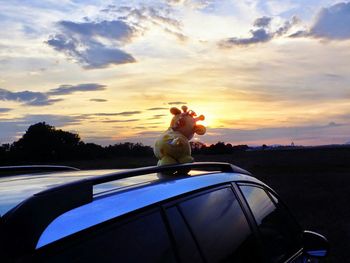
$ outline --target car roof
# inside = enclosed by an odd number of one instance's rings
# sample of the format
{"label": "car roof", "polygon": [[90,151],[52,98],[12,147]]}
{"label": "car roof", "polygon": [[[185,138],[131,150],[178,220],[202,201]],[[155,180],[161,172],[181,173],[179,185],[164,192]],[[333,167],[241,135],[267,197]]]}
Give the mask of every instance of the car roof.
{"label": "car roof", "polygon": [[[59,172],[36,174],[28,174],[1,178],[0,185],[1,189],[0,196],[6,196],[1,202],[8,211],[0,218],[1,228],[5,231],[7,252],[20,254],[29,253],[35,249],[89,227],[144,207],[193,191],[223,183],[235,181],[244,181],[262,183],[248,172],[234,165],[226,163],[203,162],[205,163],[191,163],[163,166],[155,166],[124,170],[100,170]],[[14,189],[13,194],[9,189]],[[10,203],[12,208],[8,208]],[[17,233],[21,233],[20,237]]]}
{"label": "car roof", "polygon": [[[0,215],[3,215],[21,202],[35,194],[59,185],[95,176],[103,176],[124,171],[120,169],[105,169],[103,170],[81,170],[57,172],[29,173],[6,177],[0,177]],[[154,179],[154,175],[145,175],[145,177],[126,178],[122,180],[114,181],[101,185],[97,185],[94,190],[94,192],[103,191],[103,189],[107,189],[129,185],[138,184],[145,181]]]}
{"label": "car roof", "polygon": [[253,177],[246,175],[235,173],[215,173],[202,172],[199,177],[198,174],[188,176],[182,176],[173,179],[154,181],[148,184],[144,184],[138,187],[134,187],[125,191],[115,191],[107,196],[102,196],[95,198],[92,202],[71,210],[57,217],[45,230],[42,234],[37,244],[36,248],[38,248],[75,233],[111,219],[118,217],[153,204],[197,190],[220,184],[238,181],[261,183],[260,181]]}

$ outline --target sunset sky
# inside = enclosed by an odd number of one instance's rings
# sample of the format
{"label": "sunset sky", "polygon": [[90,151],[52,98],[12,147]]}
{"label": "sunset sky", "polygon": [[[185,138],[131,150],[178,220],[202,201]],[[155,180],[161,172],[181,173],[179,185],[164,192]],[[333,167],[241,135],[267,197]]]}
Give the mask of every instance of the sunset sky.
{"label": "sunset sky", "polygon": [[233,1],[224,0],[102,1],[77,1],[72,0],[50,1],[0,0],[0,144],[17,140],[31,124],[43,121],[62,129],[80,134],[83,141],[105,145],[128,141],[152,145],[156,137],[169,126],[171,115],[168,108],[185,104],[191,109],[206,116],[207,134],[194,139],[207,143],[222,141],[237,144],[259,145],[264,144],[283,144],[310,145],[350,143],[350,2],[315,0],[278,1],[251,0]]}

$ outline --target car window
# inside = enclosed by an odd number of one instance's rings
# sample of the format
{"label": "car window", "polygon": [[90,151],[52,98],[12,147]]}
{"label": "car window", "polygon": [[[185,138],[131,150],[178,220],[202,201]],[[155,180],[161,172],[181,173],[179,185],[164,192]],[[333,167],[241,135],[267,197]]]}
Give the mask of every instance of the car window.
{"label": "car window", "polygon": [[231,188],[224,188],[206,193],[182,202],[178,204],[179,208],[190,228],[203,256],[205,257],[206,262],[258,262],[255,239],[252,233],[244,213]]}
{"label": "car window", "polygon": [[38,261],[43,262],[132,262],[176,262],[175,257],[166,228],[160,213],[156,212],[129,220],[127,222],[110,225],[76,240],[74,244],[67,246],[63,246],[44,258]]}
{"label": "car window", "polygon": [[201,256],[194,240],[187,226],[185,221],[181,215],[177,207],[175,206],[167,209],[167,215],[169,223],[170,228],[174,237],[179,257],[182,262],[196,263],[197,262],[204,262]]}
{"label": "car window", "polygon": [[[248,185],[241,185],[240,188],[249,205],[258,226],[258,228],[261,234],[264,247],[269,262],[280,262],[290,257],[299,251],[302,246],[301,243],[301,232],[296,224],[280,206],[277,207],[265,190],[259,187]],[[278,203],[278,198],[274,196],[274,201]]]}

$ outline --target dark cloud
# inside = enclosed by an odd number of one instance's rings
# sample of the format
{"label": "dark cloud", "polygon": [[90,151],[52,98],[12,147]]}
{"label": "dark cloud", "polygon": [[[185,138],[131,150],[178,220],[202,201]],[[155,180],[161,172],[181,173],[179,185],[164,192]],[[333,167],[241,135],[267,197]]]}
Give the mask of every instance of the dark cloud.
{"label": "dark cloud", "polygon": [[128,42],[135,32],[134,28],[128,25],[124,22],[119,20],[115,20],[111,21],[93,22],[78,23],[70,21],[61,21],[57,24],[62,28],[64,32],[69,32],[73,35],[75,34],[79,35],[84,38],[88,38],[88,39],[96,37],[101,37],[109,39],[113,39],[122,42]]}
{"label": "dark cloud", "polygon": [[90,99],[90,101],[97,102],[106,102],[109,100],[103,99]]}
{"label": "dark cloud", "polygon": [[49,99],[45,100],[36,100],[24,103],[31,106],[44,106],[51,105],[57,102],[63,101],[63,99]]}
{"label": "dark cloud", "polygon": [[153,107],[155,108],[151,108],[147,109],[147,111],[151,111],[162,110],[166,110],[170,108],[162,107]]}
{"label": "dark cloud", "polygon": [[333,121],[332,121],[328,123],[329,124],[323,127],[336,127],[343,126],[343,124],[340,124]]}
{"label": "dark cloud", "polygon": [[333,79],[344,79],[344,76],[338,74],[330,73],[324,73],[323,75],[328,78]]}
{"label": "dark cloud", "polygon": [[38,114],[32,115],[34,114],[28,114],[23,117],[23,122],[30,125],[39,122],[45,122],[51,125],[59,127],[67,126],[68,125],[79,124],[82,119],[78,116],[55,115],[51,114]]}
{"label": "dark cloud", "polygon": [[[216,142],[219,139],[226,142],[241,143],[248,143],[252,145],[257,142],[262,143],[286,143],[293,141],[296,143],[300,142],[303,143],[310,143],[312,137],[314,140],[313,144],[319,144],[323,140],[331,140],[334,136],[333,131],[346,125],[331,121],[330,123],[323,125],[310,125],[300,126],[280,127],[262,128],[250,130],[223,128],[211,128],[207,134],[202,137],[204,141]],[[318,137],[314,135],[318,133]],[[342,141],[342,138],[338,139]]]}
{"label": "dark cloud", "polygon": [[26,91],[14,92],[4,89],[0,89],[0,100],[5,101],[14,101],[22,103],[26,105],[35,106],[44,106],[51,105],[55,103],[63,100],[64,99],[52,98],[50,97],[52,96],[67,95],[78,91],[82,92],[91,91],[104,90],[106,86],[104,85],[93,83],[86,83],[88,84],[68,85],[62,85],[55,89],[52,89],[47,92],[40,92]]}
{"label": "dark cloud", "polygon": [[19,135],[20,137],[30,125],[40,122],[45,122],[56,127],[61,128],[66,126],[71,125],[79,124],[81,120],[79,117],[60,115],[43,114],[39,115],[27,114],[20,118],[8,120],[2,119],[0,122],[0,143],[10,143],[18,139]]}
{"label": "dark cloud", "polygon": [[296,32],[289,35],[290,38],[294,38],[305,37],[309,36],[309,33],[307,31],[303,30],[300,30]]}
{"label": "dark cloud", "polygon": [[8,112],[12,110],[11,108],[0,108],[0,113],[4,113]]}
{"label": "dark cloud", "polygon": [[320,38],[334,39],[341,40],[350,38],[350,2],[346,3],[339,3],[332,6],[328,8],[323,8],[318,14],[316,20],[314,24],[310,30],[309,35]]}
{"label": "dark cloud", "polygon": [[274,38],[282,36],[286,34],[293,26],[299,22],[299,19],[296,17],[294,15],[290,21],[286,21],[280,26],[275,30],[270,30],[270,24],[273,18],[264,16],[255,20],[253,26],[257,28],[250,30],[250,37],[244,38],[236,38],[238,37],[229,38],[219,42],[219,46],[227,48],[234,46],[246,46],[259,43],[264,43],[269,41]]}
{"label": "dark cloud", "polygon": [[142,111],[123,111],[125,112],[111,113],[97,113],[91,114],[89,115],[100,116],[130,116],[142,113]]}
{"label": "dark cloud", "polygon": [[90,45],[80,57],[80,61],[85,68],[89,69],[104,68],[113,65],[132,63],[136,62],[135,58],[131,55],[120,49],[112,47],[107,47],[99,43],[90,43]]}
{"label": "dark cloud", "polygon": [[131,63],[136,62],[135,58],[130,54],[120,49],[121,46],[131,41],[131,40],[137,33],[136,29],[125,22],[120,20],[111,20],[113,21],[89,22],[85,22],[81,23],[69,21],[60,21],[58,24],[59,32],[50,37],[46,42],[49,45],[59,52],[62,52],[82,65],[86,68],[103,68],[112,65]]}
{"label": "dark cloud", "polygon": [[158,118],[165,116],[168,116],[165,114],[156,114],[158,115],[153,115],[153,117]]}
{"label": "dark cloud", "polygon": [[141,119],[128,119],[126,120],[106,120],[96,121],[96,122],[111,123],[117,123],[132,122],[138,121]]}
{"label": "dark cloud", "polygon": [[87,84],[69,85],[60,85],[58,88],[50,90],[47,94],[50,95],[65,95],[80,91],[93,91],[104,90],[106,86],[104,85],[93,83],[85,83]]}
{"label": "dark cloud", "polygon": [[15,101],[23,103],[27,105],[35,106],[39,106],[50,105],[60,100],[58,99],[49,99],[49,97],[47,94],[39,92],[28,91],[14,92],[4,89],[0,89],[0,100],[7,101]]}
{"label": "dark cloud", "polygon": [[[142,142],[144,145],[148,145],[153,146],[155,141],[163,131],[161,130],[157,130],[159,131],[145,131],[137,133],[135,136],[129,136],[127,139],[128,142],[134,142],[136,143],[141,141],[140,138],[142,138]],[[120,139],[122,140],[116,140],[116,142],[125,142],[125,139]],[[143,129],[146,129],[146,127],[143,127]],[[139,125],[138,127],[140,127]]]}
{"label": "dark cloud", "polygon": [[152,116],[154,117],[148,118],[148,120],[152,120],[159,119],[165,116],[168,116],[165,114],[158,114],[154,115]]}
{"label": "dark cloud", "polygon": [[253,25],[257,27],[261,27],[262,28],[267,27],[269,26],[272,19],[273,18],[269,17],[263,16],[265,17],[258,18],[254,21]]}
{"label": "dark cloud", "polygon": [[252,30],[250,31],[251,35],[251,37],[247,38],[235,38],[237,37],[227,39],[223,44],[225,44],[223,46],[242,45],[248,45],[258,43],[267,42],[271,40],[272,39],[272,35],[268,33],[265,29],[261,28],[262,29]]}
{"label": "dark cloud", "polygon": [[294,16],[293,16],[289,22],[289,20],[285,21],[283,25],[278,28],[273,34],[274,37],[282,36],[289,32],[289,31],[292,27],[300,22],[300,19],[298,17]]}
{"label": "dark cloud", "polygon": [[315,20],[312,26],[308,29],[304,30],[300,30],[290,35],[291,38],[309,37],[332,40],[343,40],[350,39],[350,2],[346,3],[338,3],[327,8],[322,8],[317,15]]}
{"label": "dark cloud", "polygon": [[168,102],[169,105],[180,105],[187,104],[187,102],[177,101],[173,101],[175,102]]}

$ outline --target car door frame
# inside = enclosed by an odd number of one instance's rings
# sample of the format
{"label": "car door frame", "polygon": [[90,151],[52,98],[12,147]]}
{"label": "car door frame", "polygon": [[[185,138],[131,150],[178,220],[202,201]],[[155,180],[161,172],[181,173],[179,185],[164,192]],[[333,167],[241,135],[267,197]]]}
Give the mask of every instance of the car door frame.
{"label": "car door frame", "polygon": [[[165,213],[165,220],[168,221],[167,224],[169,225],[167,209],[176,206],[177,204],[198,196],[217,190],[225,188],[230,188],[238,202],[246,219],[250,229],[256,240],[257,244],[257,249],[258,257],[262,259],[262,261],[267,263],[266,259],[264,255],[261,236],[259,232],[254,218],[247,203],[242,194],[238,188],[238,185],[233,182],[227,182],[219,184],[210,186],[203,189],[198,189],[182,195],[177,197],[172,200],[165,203],[161,205]],[[203,262],[207,262],[201,250],[198,242],[195,238],[193,234],[192,230],[184,215],[180,212],[181,217],[185,222],[187,230],[191,233],[191,237],[195,243],[198,251],[202,258]],[[176,254],[179,253],[176,246]],[[174,235],[171,232],[170,235]]]}
{"label": "car door frame", "polygon": [[[249,181],[236,181],[232,183],[233,187],[240,197],[248,214],[255,231],[260,240],[259,244],[262,246],[263,242],[262,237],[255,219],[249,205],[240,188],[239,185],[257,187],[265,191],[265,192],[272,202],[277,208],[283,207],[282,209],[286,210],[289,216],[300,229],[302,234],[302,228],[298,222],[285,204],[280,197],[274,190],[269,187],[265,185]],[[302,246],[301,248],[283,262],[284,263],[291,263],[299,257],[304,255]],[[265,254],[265,261],[268,262],[268,260]],[[278,203],[273,199],[278,198]],[[274,197],[270,195],[273,193]],[[262,252],[264,249],[261,247]]]}

